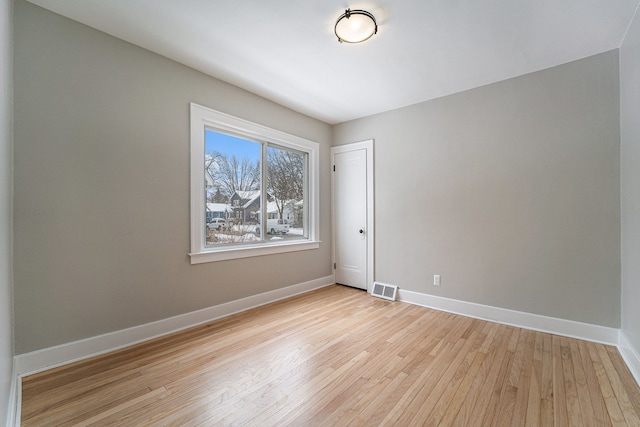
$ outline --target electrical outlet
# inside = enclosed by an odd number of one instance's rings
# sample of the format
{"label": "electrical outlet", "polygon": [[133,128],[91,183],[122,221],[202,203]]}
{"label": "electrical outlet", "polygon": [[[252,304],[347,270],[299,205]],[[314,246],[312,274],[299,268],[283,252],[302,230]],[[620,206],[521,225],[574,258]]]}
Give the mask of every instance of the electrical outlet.
{"label": "electrical outlet", "polygon": [[433,281],[433,285],[436,286],[440,286],[441,282],[441,276],[439,275],[434,275]]}

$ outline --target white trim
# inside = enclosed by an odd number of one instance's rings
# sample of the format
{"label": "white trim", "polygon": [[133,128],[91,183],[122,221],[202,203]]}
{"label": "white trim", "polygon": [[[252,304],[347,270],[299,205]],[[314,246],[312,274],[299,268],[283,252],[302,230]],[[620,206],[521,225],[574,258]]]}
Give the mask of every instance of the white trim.
{"label": "white trim", "polygon": [[191,264],[196,264],[233,259],[243,258],[283,253],[314,249],[318,249],[321,242],[317,241],[292,241],[284,243],[271,245],[267,243],[257,246],[248,246],[227,248],[220,250],[196,253],[189,254],[191,258]]}
{"label": "white trim", "polygon": [[612,345],[618,345],[619,330],[614,328],[562,319],[501,308],[430,295],[412,291],[398,289],[398,300],[438,310],[508,325],[574,338]]}
{"label": "white trim", "polygon": [[[191,264],[241,258],[319,248],[319,224],[320,220],[319,209],[319,165],[320,149],[318,143],[193,103],[190,103],[190,252]],[[309,195],[304,203],[308,203],[308,240],[292,242],[288,241],[281,243],[267,242],[259,244],[224,247],[205,247],[205,201],[203,196],[205,192],[204,183],[204,134],[206,126],[249,138],[256,141],[270,142],[306,153],[309,159],[307,175]]]}
{"label": "white trim", "polygon": [[[374,197],[375,193],[374,188],[374,139],[333,147],[331,147],[331,167],[335,167],[334,154],[364,149],[366,153],[367,173],[367,217],[366,232],[368,236],[367,241],[367,275],[366,282],[367,292],[371,293],[373,289],[374,275],[374,262],[375,258],[374,254],[375,242],[375,208]],[[332,259],[334,263],[336,262],[335,255],[335,208],[336,204],[333,198],[335,193],[334,188],[334,175],[331,171],[332,223]]]}
{"label": "white trim", "polygon": [[122,348],[212,321],[233,314],[333,284],[333,276],[328,276],[302,283],[232,301],[192,312],[145,324],[40,350],[15,356],[15,369],[18,376],[31,374]]}
{"label": "white trim", "polygon": [[618,349],[622,357],[632,374],[639,386],[640,386],[640,355],[637,349],[635,349],[626,336],[622,330],[620,330],[619,335],[619,340]]}
{"label": "white trim", "polygon": [[15,356],[13,359],[13,372],[8,404],[8,410],[6,424],[7,427],[20,427],[21,401],[22,392],[21,388],[22,376],[17,373],[16,366]]}

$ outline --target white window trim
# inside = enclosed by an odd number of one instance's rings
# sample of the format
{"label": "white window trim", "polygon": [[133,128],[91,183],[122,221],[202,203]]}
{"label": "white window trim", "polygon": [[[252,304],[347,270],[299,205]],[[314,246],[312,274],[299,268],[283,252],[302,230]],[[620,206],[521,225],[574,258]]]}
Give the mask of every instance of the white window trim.
{"label": "white window trim", "polygon": [[[279,131],[196,104],[191,102],[190,109],[191,170],[190,175],[191,243],[190,254],[191,264],[195,264],[289,252],[319,248],[319,144],[315,142]],[[308,167],[309,193],[308,222],[309,234],[308,239],[297,241],[275,242],[263,242],[256,244],[226,247],[205,247],[205,185],[204,172],[205,130],[206,126],[256,140],[267,141],[285,147],[308,153]]]}

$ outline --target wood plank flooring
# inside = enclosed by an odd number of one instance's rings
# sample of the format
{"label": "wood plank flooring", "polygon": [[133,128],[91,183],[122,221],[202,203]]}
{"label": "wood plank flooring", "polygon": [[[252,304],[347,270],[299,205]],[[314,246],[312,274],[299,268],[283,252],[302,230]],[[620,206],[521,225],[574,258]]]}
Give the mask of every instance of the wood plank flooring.
{"label": "wood plank flooring", "polygon": [[275,426],[417,425],[434,426],[640,426],[640,389],[614,347],[482,321],[402,303],[382,300],[351,288],[331,286],[109,354],[23,378],[22,426],[157,425],[194,426],[230,425]]}

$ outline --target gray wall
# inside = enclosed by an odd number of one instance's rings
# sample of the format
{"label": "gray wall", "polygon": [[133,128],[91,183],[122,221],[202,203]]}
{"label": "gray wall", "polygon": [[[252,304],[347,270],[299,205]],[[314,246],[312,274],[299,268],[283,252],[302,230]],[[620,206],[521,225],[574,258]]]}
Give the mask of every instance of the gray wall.
{"label": "gray wall", "polygon": [[620,51],[621,125],[621,199],[622,243],[622,331],[640,354],[640,310],[638,306],[640,302],[640,17],[636,17],[627,34]]}
{"label": "gray wall", "polygon": [[0,172],[0,425],[5,425],[9,409],[7,404],[9,396],[13,366],[13,332],[12,297],[11,252],[11,212],[12,176],[11,172],[12,120],[12,0],[1,0],[0,5]]}
{"label": "gray wall", "polygon": [[[329,154],[331,127],[142,49],[22,1],[17,0],[15,17],[14,230],[15,341],[18,354],[133,326],[331,275]],[[199,265],[189,264],[189,105],[191,101],[320,143],[321,249]]]}
{"label": "gray wall", "polygon": [[[375,279],[409,290],[483,304],[612,327],[620,327],[619,75],[617,50],[589,58],[443,98],[334,126],[334,144],[338,145],[373,138],[375,142]],[[442,275],[442,287],[432,286],[434,273]]]}

